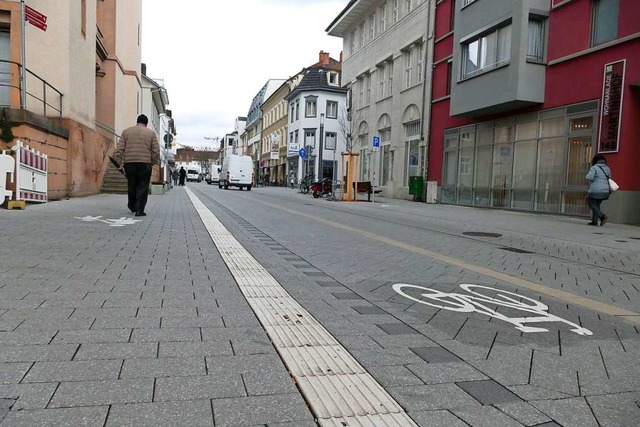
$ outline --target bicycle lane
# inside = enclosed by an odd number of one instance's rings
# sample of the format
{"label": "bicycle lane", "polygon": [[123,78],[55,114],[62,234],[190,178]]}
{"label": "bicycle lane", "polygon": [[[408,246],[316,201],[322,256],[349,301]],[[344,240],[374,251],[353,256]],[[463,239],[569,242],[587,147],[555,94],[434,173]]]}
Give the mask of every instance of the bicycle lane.
{"label": "bicycle lane", "polygon": [[[502,420],[506,414],[524,424],[552,419],[569,426],[572,419],[589,426],[612,415],[608,408],[616,406],[622,417],[637,417],[634,401],[640,383],[635,375],[639,349],[636,330],[630,325],[571,302],[567,303],[519,285],[527,282],[493,274],[484,275],[484,270],[465,271],[466,264],[460,261],[448,266],[446,257],[425,262],[429,254],[395,244],[401,251],[389,251],[392,242],[378,239],[379,245],[370,245],[374,236],[341,228],[339,232],[302,215],[306,234],[313,236],[312,243],[291,235],[293,227],[290,219],[273,222],[271,217],[259,219],[255,213],[266,211],[256,208],[242,213],[249,223],[270,232],[282,245],[272,242],[263,250],[250,248],[258,257],[283,253],[294,265],[309,260],[318,267],[308,264],[302,275],[315,274],[316,282],[301,289],[286,285],[287,279],[298,267],[278,269],[276,261],[269,263],[274,275],[282,274],[285,287],[331,331],[413,416],[416,411],[429,411],[430,420],[439,419],[451,421],[452,414],[474,426],[484,419]],[[507,292],[516,292],[549,307],[550,315],[539,310],[536,315],[516,305]],[[407,283],[421,288],[408,288],[407,294],[421,300],[422,293],[445,293],[450,295],[428,305],[399,294],[392,286],[397,283]],[[523,326],[545,328],[546,332],[523,331],[518,325],[486,315],[492,310],[508,319],[524,320],[526,316],[544,317],[545,322],[528,323]],[[469,310],[461,301],[473,301],[474,295],[459,286],[466,283],[495,289],[473,288],[477,310]],[[330,263],[340,270],[349,266],[360,267],[354,274],[348,275],[325,268]],[[331,256],[326,247],[346,247],[349,255]],[[464,404],[464,396],[473,396],[481,405],[472,408]],[[263,244],[240,227],[248,242]],[[410,265],[421,265],[420,271],[408,269]],[[533,301],[519,300],[520,304],[533,305]],[[462,398],[456,393],[466,391]]]}

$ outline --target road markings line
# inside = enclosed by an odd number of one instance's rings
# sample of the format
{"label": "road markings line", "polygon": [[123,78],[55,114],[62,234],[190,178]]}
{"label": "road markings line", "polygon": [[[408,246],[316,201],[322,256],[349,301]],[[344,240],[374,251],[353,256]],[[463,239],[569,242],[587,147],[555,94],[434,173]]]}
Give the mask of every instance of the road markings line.
{"label": "road markings line", "polygon": [[380,235],[314,216],[259,200],[256,201],[270,207],[315,221],[377,241],[448,264],[511,284],[515,286],[531,290],[541,294],[547,295],[563,301],[626,320],[630,322],[640,324],[640,313],[593,300],[520,278],[499,272],[452,257],[428,250]]}
{"label": "road markings line", "polygon": [[277,281],[239,242],[189,188],[184,188],[220,254],[285,364],[291,373],[321,426],[361,425],[365,426],[380,425],[404,427],[417,426],[403,409],[386,391],[320,323],[288,294]]}

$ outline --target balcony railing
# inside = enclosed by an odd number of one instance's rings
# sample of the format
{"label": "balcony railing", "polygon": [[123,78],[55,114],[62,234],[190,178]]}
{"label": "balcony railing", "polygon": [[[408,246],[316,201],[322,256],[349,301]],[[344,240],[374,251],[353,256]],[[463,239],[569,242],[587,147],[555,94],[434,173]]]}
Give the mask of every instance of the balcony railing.
{"label": "balcony railing", "polygon": [[63,94],[45,80],[27,68],[26,71],[26,105],[23,105],[21,94],[22,89],[21,74],[22,64],[13,61],[0,60],[0,107],[4,107],[25,109],[46,116],[53,116],[62,117],[62,100]]}

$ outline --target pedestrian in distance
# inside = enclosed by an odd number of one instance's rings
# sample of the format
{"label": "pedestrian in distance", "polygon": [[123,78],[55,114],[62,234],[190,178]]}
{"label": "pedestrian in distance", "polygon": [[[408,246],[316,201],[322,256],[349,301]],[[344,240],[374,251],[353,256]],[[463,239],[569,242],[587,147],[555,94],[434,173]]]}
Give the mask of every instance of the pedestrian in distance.
{"label": "pedestrian in distance", "polygon": [[182,168],[181,166],[179,173],[179,185],[184,187],[186,178],[187,173],[183,166]]}
{"label": "pedestrian in distance", "polygon": [[294,188],[295,180],[295,176],[293,172],[291,172],[290,175],[290,185],[292,189]]}
{"label": "pedestrian in distance", "polygon": [[177,186],[178,182],[179,174],[178,170],[176,170],[174,169],[172,173],[172,177],[174,184],[174,186]]}
{"label": "pedestrian in distance", "polygon": [[160,155],[159,144],[155,132],[147,128],[148,118],[143,114],[138,116],[136,125],[123,130],[113,157],[120,165],[120,172],[124,169],[128,182],[128,207],[130,211],[135,213],[135,216],[146,216],[145,211],[153,165],[160,163]]}
{"label": "pedestrian in distance", "polygon": [[270,175],[269,171],[267,171],[264,176],[265,184],[265,186],[269,186],[270,184]]}
{"label": "pedestrian in distance", "polygon": [[587,174],[586,178],[589,182],[587,199],[588,205],[592,212],[592,218],[588,225],[594,226],[598,226],[598,220],[600,227],[604,225],[608,219],[607,215],[600,210],[601,203],[609,198],[611,191],[609,184],[609,180],[611,177],[611,171],[606,162],[605,157],[601,154],[596,154],[593,158],[591,164],[592,165]]}

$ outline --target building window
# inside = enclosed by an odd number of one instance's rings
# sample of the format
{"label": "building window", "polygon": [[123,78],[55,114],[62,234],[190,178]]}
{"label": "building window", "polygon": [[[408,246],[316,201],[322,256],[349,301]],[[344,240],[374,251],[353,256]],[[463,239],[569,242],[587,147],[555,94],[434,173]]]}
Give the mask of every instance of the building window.
{"label": "building window", "polygon": [[350,55],[352,55],[355,53],[356,47],[356,32],[354,29],[351,33],[350,44]]}
{"label": "building window", "polygon": [[299,132],[300,131],[296,130],[294,132],[294,142],[296,146],[298,146],[299,140]]}
{"label": "building window", "polygon": [[399,0],[393,0],[393,8],[392,13],[393,23],[394,23],[398,22],[399,16]]}
{"label": "building window", "polygon": [[450,95],[451,94],[452,84],[452,76],[453,64],[451,60],[450,59],[447,63],[447,78],[446,95]]}
{"label": "building window", "polygon": [[591,45],[596,46],[616,39],[618,29],[619,7],[619,0],[593,0],[592,23],[592,32]]}
{"label": "building window", "polygon": [[308,147],[315,148],[315,142],[316,130],[314,129],[306,129],[305,132],[305,147]]}
{"label": "building window", "polygon": [[385,68],[385,63],[383,63],[378,66],[378,70],[377,74],[379,77],[379,99],[381,99],[385,97],[385,87],[386,81]]}
{"label": "building window", "polygon": [[336,101],[327,101],[326,108],[326,117],[329,118],[337,118],[338,108],[338,102]]}
{"label": "building window", "polygon": [[407,14],[411,12],[412,11],[413,1],[414,0],[406,0],[406,6]]}
{"label": "building window", "polygon": [[87,13],[87,7],[86,0],[82,0],[81,3],[81,31],[83,35],[86,35]]}
{"label": "building window", "polygon": [[467,6],[477,0],[462,0],[462,6],[463,8]]}
{"label": "building window", "polygon": [[364,79],[364,75],[359,78],[358,79],[359,99],[359,105],[360,107],[364,106],[365,102],[364,101],[364,90],[365,84]]}
{"label": "building window", "polygon": [[544,62],[545,33],[545,21],[541,18],[530,18],[528,25],[528,37],[527,60],[531,61],[540,62]]}
{"label": "building window", "polygon": [[337,134],[336,132],[326,132],[325,135],[325,142],[324,147],[328,150],[336,150]]}
{"label": "building window", "polygon": [[409,87],[411,85],[412,71],[412,49],[408,49],[403,52],[403,56],[405,57],[405,87]]}
{"label": "building window", "polygon": [[374,13],[370,15],[369,20],[369,40],[373,40],[375,38],[376,32],[376,20],[375,13]]}
{"label": "building window", "polygon": [[388,63],[387,67],[388,69],[388,85],[387,91],[388,89],[388,95],[392,95],[393,93],[393,88],[394,68],[394,63],[392,58]]}
{"label": "building window", "polygon": [[371,78],[371,74],[367,74],[366,77],[366,105],[369,105],[371,101],[371,84],[372,86]]}
{"label": "building window", "polygon": [[380,33],[382,33],[387,30],[386,29],[386,22],[387,8],[387,4],[385,1],[380,7]]}
{"label": "building window", "polygon": [[416,77],[416,83],[418,83],[422,82],[423,74],[424,52],[424,45],[425,44],[421,43],[417,46],[416,52],[416,56],[417,56],[416,60],[417,64]]}
{"label": "building window", "polygon": [[509,24],[472,41],[463,43],[462,48],[462,78],[467,78],[487,70],[492,69],[509,62],[511,45],[511,25]]}
{"label": "building window", "polygon": [[310,98],[306,99],[305,110],[305,117],[316,117],[317,113],[317,100],[314,96],[314,98]]}
{"label": "building window", "polygon": [[364,47],[365,43],[365,23],[366,22],[362,21],[359,27],[360,39],[360,48]]}
{"label": "building window", "polygon": [[339,74],[336,72],[328,72],[328,83],[331,85],[339,85]]}
{"label": "building window", "polygon": [[299,107],[300,101],[298,100],[296,100],[296,106],[295,119],[298,120],[299,120]]}
{"label": "building window", "polygon": [[455,16],[456,6],[456,0],[451,0],[450,6],[451,4],[450,11],[450,30],[451,32],[454,31]]}

